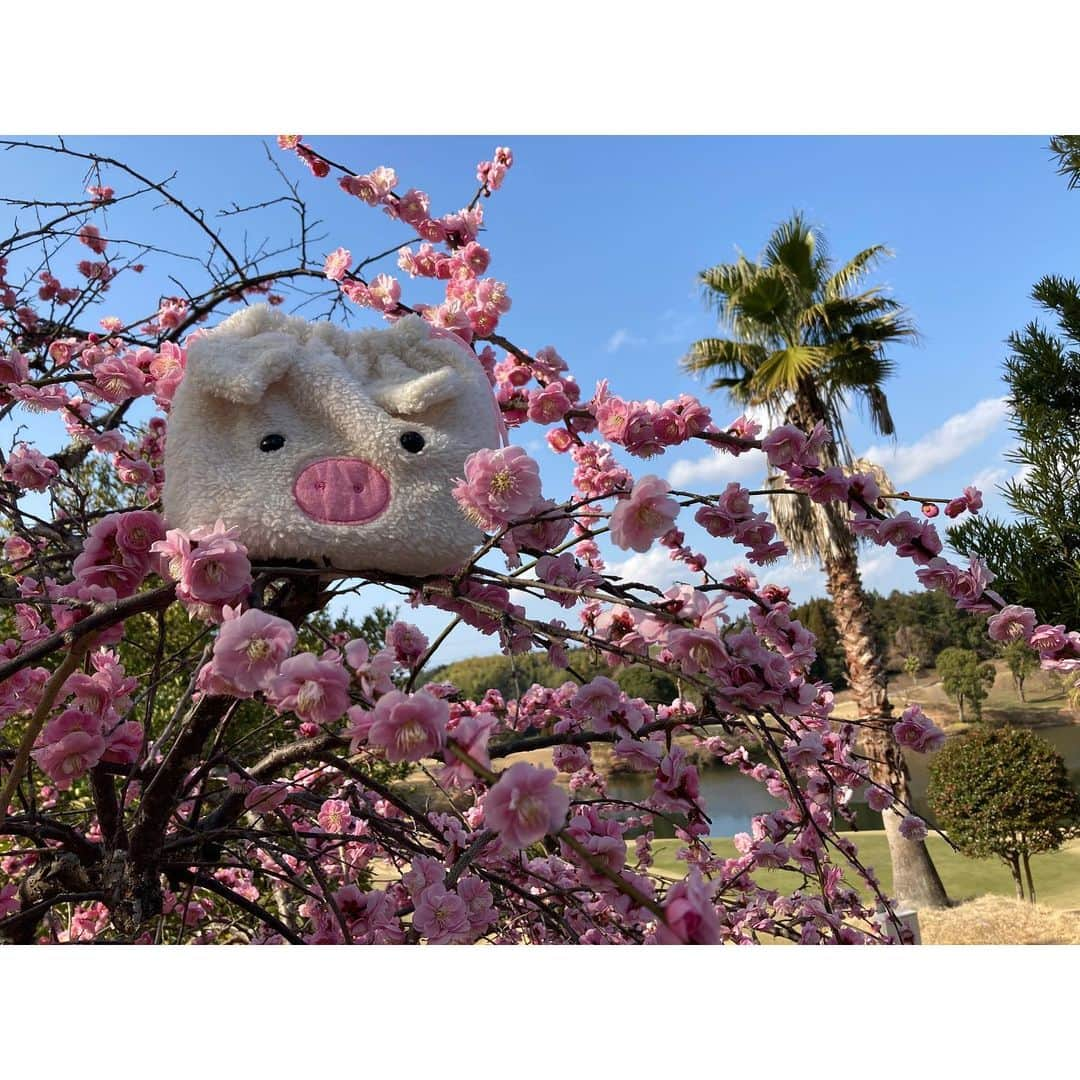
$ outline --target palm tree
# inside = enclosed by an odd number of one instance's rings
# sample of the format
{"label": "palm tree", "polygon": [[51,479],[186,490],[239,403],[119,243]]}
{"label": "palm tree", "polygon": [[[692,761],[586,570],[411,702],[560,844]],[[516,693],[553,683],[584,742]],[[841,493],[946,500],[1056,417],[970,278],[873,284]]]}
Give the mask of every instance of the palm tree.
{"label": "palm tree", "polygon": [[[889,252],[879,244],[861,251],[839,269],[833,269],[822,235],[797,213],[774,230],[758,262],[740,256],[734,263],[719,264],[699,274],[707,296],[732,337],[695,341],[683,364],[689,371],[714,374],[710,389],[726,389],[738,404],[765,407],[773,421],[789,423],[808,431],[821,420],[834,436],[824,464],[855,467],[843,420],[852,399],[865,406],[873,429],[888,437],[896,430],[881,386],[895,367],[886,354],[887,346],[913,339],[916,331],[901,307],[877,286],[858,291],[867,275]],[[883,664],[873,644],[869,602],[861,583],[855,539],[837,505],[819,506],[804,496],[778,495],[770,497],[776,527],[795,556],[822,561],[850,683],[864,727],[863,742],[874,782],[886,785],[906,804],[911,804],[909,774],[889,724],[892,714]],[[893,869],[893,891],[900,901],[915,907],[942,907],[948,901],[924,842],[904,839],[898,831],[902,815],[890,810],[883,815]]]}

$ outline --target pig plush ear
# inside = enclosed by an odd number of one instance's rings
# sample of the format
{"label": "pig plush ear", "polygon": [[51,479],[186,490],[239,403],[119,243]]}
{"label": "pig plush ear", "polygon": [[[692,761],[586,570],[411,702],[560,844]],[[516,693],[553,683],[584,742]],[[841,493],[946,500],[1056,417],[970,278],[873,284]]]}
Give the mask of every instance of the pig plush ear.
{"label": "pig plush ear", "polygon": [[283,377],[292,365],[300,346],[295,336],[284,332],[268,332],[249,337],[241,337],[233,334],[213,332],[193,342],[188,348],[185,379],[202,392],[240,404],[252,404],[260,400],[269,386]]}
{"label": "pig plush ear", "polygon": [[417,376],[415,370],[407,369],[403,363],[397,376],[385,377],[378,382],[366,388],[373,400],[390,415],[405,418],[418,417],[439,405],[456,397],[465,389],[464,382],[458,372],[449,366]]}

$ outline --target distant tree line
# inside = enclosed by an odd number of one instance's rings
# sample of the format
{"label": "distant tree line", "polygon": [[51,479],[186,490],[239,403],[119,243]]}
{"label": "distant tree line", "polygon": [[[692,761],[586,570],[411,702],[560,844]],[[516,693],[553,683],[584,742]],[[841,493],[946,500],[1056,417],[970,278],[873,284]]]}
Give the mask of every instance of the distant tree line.
{"label": "distant tree line", "polygon": [[[895,590],[887,596],[869,593],[874,642],[890,674],[903,672],[910,657],[917,657],[920,668],[934,666],[938,654],[949,647],[973,650],[981,661],[997,655],[994,643],[985,636],[985,617],[956,611],[942,592],[932,591],[905,593]],[[591,656],[585,649],[570,651],[569,670],[557,667],[543,654],[535,653],[511,657],[497,655],[465,659],[432,671],[428,681],[452,681],[467,698],[480,698],[489,687],[513,698],[534,684],[555,688],[576,675],[587,681],[599,674],[613,679],[631,696],[667,703],[680,692],[676,680],[648,668],[634,666],[612,669],[607,663]],[[817,637],[818,656],[811,670],[814,677],[828,681],[839,691],[848,687],[844,655],[829,600],[818,598],[798,606],[793,615]]]}
{"label": "distant tree line", "polygon": [[[452,682],[466,698],[478,700],[490,689],[495,689],[506,698],[517,698],[534,684],[555,688],[577,676],[585,682],[599,675],[613,679],[627,695],[644,699],[650,703],[670,703],[680,692],[676,679],[649,668],[634,665],[615,668],[583,649],[569,651],[569,668],[556,667],[544,654],[536,653],[514,656],[496,655],[466,659],[433,670],[425,682]],[[691,701],[696,695],[686,693]]]}
{"label": "distant tree line", "polygon": [[[940,591],[901,592],[896,589],[886,596],[873,592],[869,594],[874,643],[887,671],[895,675],[913,668],[906,663],[910,657],[917,657],[920,668],[934,666],[937,656],[948,647],[973,650],[983,661],[996,654],[995,645],[985,635],[985,617],[957,611]],[[828,681],[837,691],[848,687],[843,653],[829,600],[818,598],[796,607],[794,614],[818,639],[818,656],[812,669],[813,676]]]}

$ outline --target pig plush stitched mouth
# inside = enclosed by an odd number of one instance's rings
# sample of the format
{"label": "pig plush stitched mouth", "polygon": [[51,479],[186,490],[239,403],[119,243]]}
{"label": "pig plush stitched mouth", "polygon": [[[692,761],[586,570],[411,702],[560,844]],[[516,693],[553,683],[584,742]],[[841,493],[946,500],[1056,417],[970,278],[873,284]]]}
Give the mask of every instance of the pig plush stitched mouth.
{"label": "pig plush stitched mouth", "polygon": [[253,560],[308,559],[342,569],[422,574],[443,572],[466,561],[482,537],[453,500],[452,489],[471,452],[499,446],[503,431],[490,385],[476,356],[455,338],[440,335],[418,316],[407,316],[383,330],[347,331],[327,323],[311,323],[257,305],[236,314],[188,346],[186,374],[174,398],[167,435],[164,507],[167,526],[187,530],[219,520],[236,527]]}

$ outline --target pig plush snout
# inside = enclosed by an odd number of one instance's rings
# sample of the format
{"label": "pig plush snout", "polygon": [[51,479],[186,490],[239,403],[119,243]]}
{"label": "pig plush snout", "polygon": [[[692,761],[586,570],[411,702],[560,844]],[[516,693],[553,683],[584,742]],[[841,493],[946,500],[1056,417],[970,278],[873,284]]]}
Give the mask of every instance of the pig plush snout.
{"label": "pig plush snout", "polygon": [[301,510],[315,521],[334,524],[358,524],[370,521],[382,514],[390,501],[390,485],[385,475],[367,462],[354,458],[326,458],[308,465],[297,477],[294,487],[294,497]]}

